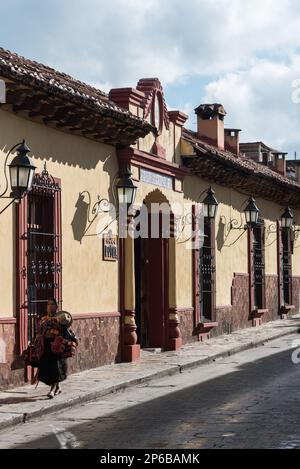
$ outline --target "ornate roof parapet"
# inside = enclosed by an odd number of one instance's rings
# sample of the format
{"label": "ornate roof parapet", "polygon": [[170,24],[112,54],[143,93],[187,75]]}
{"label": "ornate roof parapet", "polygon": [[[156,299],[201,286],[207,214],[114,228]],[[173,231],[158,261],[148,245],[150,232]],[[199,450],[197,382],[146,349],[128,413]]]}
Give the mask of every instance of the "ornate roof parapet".
{"label": "ornate roof parapet", "polygon": [[146,120],[151,111],[152,105],[153,100],[155,96],[155,94],[159,94],[162,102],[163,110],[163,118],[166,129],[169,129],[169,123],[170,123],[167,106],[165,100],[162,86],[160,80],[157,78],[144,78],[140,79],[137,85],[137,90],[143,92],[145,96],[143,103],[144,113],[144,117]]}

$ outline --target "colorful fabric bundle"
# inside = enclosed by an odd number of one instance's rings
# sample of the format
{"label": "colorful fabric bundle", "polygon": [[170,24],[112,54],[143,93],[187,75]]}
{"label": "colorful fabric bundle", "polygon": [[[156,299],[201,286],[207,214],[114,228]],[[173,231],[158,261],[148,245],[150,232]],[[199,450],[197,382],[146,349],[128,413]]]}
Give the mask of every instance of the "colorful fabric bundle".
{"label": "colorful fabric bundle", "polygon": [[42,336],[37,336],[35,340],[31,343],[23,353],[23,357],[24,361],[27,366],[38,367],[40,360],[44,353],[44,337]]}
{"label": "colorful fabric bundle", "polygon": [[75,342],[67,340],[60,336],[58,336],[52,341],[51,345],[51,349],[52,353],[59,355],[65,358],[71,357],[75,355],[76,345],[77,345]]}

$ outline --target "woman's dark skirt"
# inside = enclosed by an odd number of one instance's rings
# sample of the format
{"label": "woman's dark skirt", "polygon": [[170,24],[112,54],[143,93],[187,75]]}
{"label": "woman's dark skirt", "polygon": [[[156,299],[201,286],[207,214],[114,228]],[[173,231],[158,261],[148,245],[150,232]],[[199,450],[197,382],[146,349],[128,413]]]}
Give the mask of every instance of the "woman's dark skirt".
{"label": "woman's dark skirt", "polygon": [[51,343],[52,339],[45,338],[45,344],[44,353],[40,361],[38,369],[38,380],[48,385],[52,385],[59,382],[64,381],[67,377],[67,361],[65,358],[61,358],[57,357],[57,355],[52,353],[51,348]]}

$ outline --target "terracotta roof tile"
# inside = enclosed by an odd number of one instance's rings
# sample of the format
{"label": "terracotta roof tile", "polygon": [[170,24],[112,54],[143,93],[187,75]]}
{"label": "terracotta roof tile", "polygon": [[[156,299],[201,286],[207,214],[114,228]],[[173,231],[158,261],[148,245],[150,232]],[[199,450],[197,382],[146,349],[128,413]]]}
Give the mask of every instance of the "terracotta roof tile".
{"label": "terracotta roof tile", "polygon": [[[294,192],[295,197],[299,197],[300,191],[300,184],[294,180],[290,179],[262,164],[243,156],[234,154],[225,150],[223,151],[201,140],[194,131],[184,128],[183,131],[183,139],[190,143],[198,156],[202,155],[207,161],[212,160],[225,168],[230,168],[241,174],[258,179],[264,179],[266,183],[274,184],[282,190],[285,187],[290,193],[290,191]],[[190,162],[191,162],[191,167],[195,168],[196,163],[191,154]],[[189,161],[189,157],[188,155],[183,158]],[[226,180],[223,181],[226,185]]]}
{"label": "terracotta roof tile", "polygon": [[113,101],[109,100],[108,95],[102,91],[94,87],[75,79],[70,76],[35,61],[29,60],[17,54],[4,49],[0,47],[0,75],[13,80],[45,91],[49,93],[74,102],[80,103],[92,109],[106,115],[112,115],[117,118],[130,121],[135,122],[137,126],[143,126],[148,127],[150,132],[152,128],[149,123],[135,116],[128,111],[116,105]]}

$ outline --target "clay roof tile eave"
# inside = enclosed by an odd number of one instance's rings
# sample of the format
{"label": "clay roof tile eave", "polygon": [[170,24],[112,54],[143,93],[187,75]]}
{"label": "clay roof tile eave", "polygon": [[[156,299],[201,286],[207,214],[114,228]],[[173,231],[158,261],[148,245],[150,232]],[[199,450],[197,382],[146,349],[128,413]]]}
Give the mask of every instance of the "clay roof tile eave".
{"label": "clay roof tile eave", "polygon": [[46,66],[37,62],[31,61],[0,47],[0,75],[13,81],[41,90],[46,91],[49,95],[58,96],[63,99],[67,99],[88,109],[98,113],[104,116],[109,116],[137,127],[148,133],[155,132],[154,128],[149,122],[134,115],[127,110],[121,108],[109,99],[107,94],[100,90],[73,78],[68,75]]}
{"label": "clay roof tile eave", "polygon": [[[221,151],[214,147],[212,147],[205,142],[197,138],[196,133],[185,128],[183,130],[183,139],[192,144],[197,155],[207,156],[222,165],[237,170],[245,175],[252,176],[260,179],[264,179],[283,188],[286,188],[290,190],[294,190],[300,194],[300,185],[296,182],[274,171],[269,168],[265,168],[260,164],[248,159],[245,157],[238,156],[228,151]],[[188,157],[184,157],[187,161]]]}

